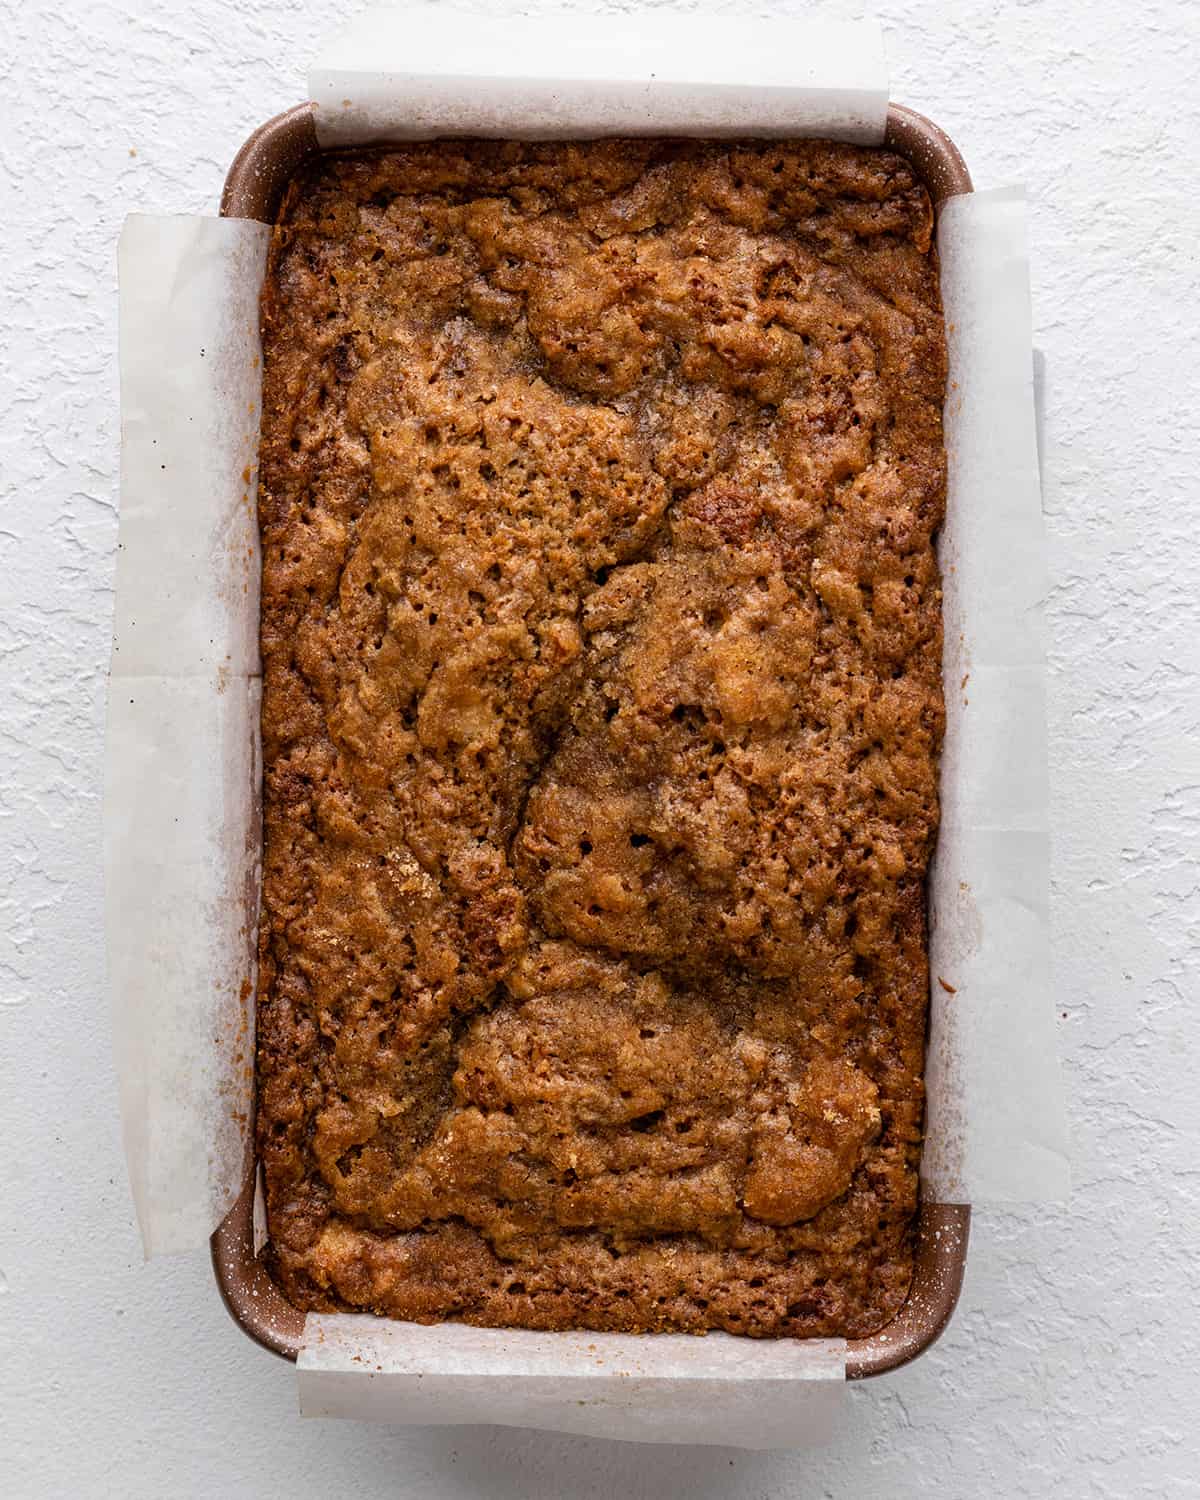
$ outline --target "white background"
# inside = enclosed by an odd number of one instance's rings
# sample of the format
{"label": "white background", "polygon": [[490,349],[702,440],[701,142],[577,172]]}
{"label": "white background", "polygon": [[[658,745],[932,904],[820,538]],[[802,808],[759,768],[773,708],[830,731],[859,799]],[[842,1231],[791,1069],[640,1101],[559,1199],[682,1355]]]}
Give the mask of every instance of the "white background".
{"label": "white background", "polygon": [[[101,942],[100,771],[116,516],[115,236],[126,210],[213,210],[227,164],[252,125],[303,97],[303,70],[318,40],[357,0],[5,0],[0,27],[0,297],[0,1192],[0,1472],[13,1496],[391,1496],[547,1500],[563,1497],[893,1497],[1200,1496],[1200,964],[1200,441],[1200,190],[1200,6],[1187,0],[882,1],[896,97],[948,127],[981,186],[1024,179],[1032,195],[1035,334],[1046,356],[1045,501],[1050,547],[1054,975],[1073,1135],[1076,1193],[1065,1211],[978,1212],[964,1301],[944,1342],[906,1372],[854,1389],[846,1430],[828,1451],[794,1455],[635,1447],[501,1430],[394,1430],[298,1420],[292,1372],[238,1335],[220,1306],[203,1253],[143,1266],[120,1157]],[[855,7],[774,0],[777,13],[856,14]]]}

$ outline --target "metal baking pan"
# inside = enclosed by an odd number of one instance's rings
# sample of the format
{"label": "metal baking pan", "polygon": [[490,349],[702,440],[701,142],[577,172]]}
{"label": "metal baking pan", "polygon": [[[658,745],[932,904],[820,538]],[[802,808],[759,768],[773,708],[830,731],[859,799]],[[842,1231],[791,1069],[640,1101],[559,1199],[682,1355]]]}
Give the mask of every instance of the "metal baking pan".
{"label": "metal baking pan", "polygon": [[[932,1345],[947,1325],[958,1299],[964,1273],[970,1222],[970,1206],[922,1200],[918,1212],[914,1276],[907,1300],[895,1317],[875,1335],[847,1341],[846,1378],[859,1379],[884,1373],[909,1362]],[[210,1241],[217,1284],[228,1310],[247,1335],[269,1350],[291,1360],[297,1359],[305,1316],[287,1302],[254,1251],[254,1175]],[[311,105],[300,105],[269,120],[249,137],[230,166],[221,202],[221,215],[274,223],[287,184],[303,162],[319,150]],[[884,144],[908,159],[927,188],[936,212],[945,198],[971,191],[971,180],[962,157],[948,136],[929,120],[904,106],[890,104]]]}

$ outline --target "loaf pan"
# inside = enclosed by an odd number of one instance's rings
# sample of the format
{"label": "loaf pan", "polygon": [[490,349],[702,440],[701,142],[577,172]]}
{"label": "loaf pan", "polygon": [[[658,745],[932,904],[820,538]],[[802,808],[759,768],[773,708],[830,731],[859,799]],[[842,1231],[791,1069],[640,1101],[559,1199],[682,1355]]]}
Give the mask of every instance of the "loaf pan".
{"label": "loaf pan", "polygon": [[[970,1206],[922,1200],[918,1212],[914,1276],[907,1300],[895,1317],[873,1336],[847,1341],[846,1378],[859,1379],[895,1370],[929,1348],[947,1325],[958,1299],[964,1272],[970,1221]],[[293,1361],[298,1357],[305,1316],[286,1301],[254,1252],[254,1177],[249,1177],[237,1201],[211,1239],[212,1257],[218,1288],[231,1315],[247,1335],[272,1352]],[[274,223],[286,186],[301,165],[319,150],[311,105],[299,105],[269,120],[252,134],[235,157],[227,177],[221,203],[221,215]],[[971,191],[970,175],[956,146],[938,126],[910,109],[890,104],[884,144],[908,159],[929,192],[936,213],[946,198]]]}

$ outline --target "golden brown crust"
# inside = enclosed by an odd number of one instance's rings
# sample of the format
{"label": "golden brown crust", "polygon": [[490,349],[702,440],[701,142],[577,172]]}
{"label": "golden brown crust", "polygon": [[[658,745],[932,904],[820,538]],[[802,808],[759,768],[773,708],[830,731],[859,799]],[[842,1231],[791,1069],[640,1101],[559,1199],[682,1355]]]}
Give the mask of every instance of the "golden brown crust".
{"label": "golden brown crust", "polygon": [[863,1336],[899,1308],[911,1275],[927,976],[923,881],[937,819],[936,762],[942,729],[940,591],[932,541],[943,511],[945,347],[927,196],[901,158],[850,146],[616,142],[581,145],[445,144],[321,158],[293,183],[276,230],[265,296],[262,469],[265,853],[258,1053],[258,1124],[275,1274],[297,1306],[529,1326]]}

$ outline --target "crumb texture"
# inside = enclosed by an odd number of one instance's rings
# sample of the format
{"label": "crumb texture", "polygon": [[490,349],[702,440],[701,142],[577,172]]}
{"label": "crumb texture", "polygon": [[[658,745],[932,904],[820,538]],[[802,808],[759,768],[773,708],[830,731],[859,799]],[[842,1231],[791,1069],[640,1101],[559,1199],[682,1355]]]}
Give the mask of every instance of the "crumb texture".
{"label": "crumb texture", "polygon": [[945,346],[928,198],[905,162],[887,152],[826,144],[607,143],[581,145],[443,144],[319,159],[291,185],[274,238],[264,302],[265,377],[260,475],[265,841],[258,1040],[258,1138],[266,1174],[271,1268],[297,1306],[535,1327],[861,1336],[895,1313],[911,1279],[927,983],[924,878],[937,820],[936,767],[942,729],[940,588],[932,544],[944,503]]}

